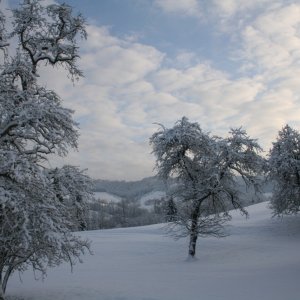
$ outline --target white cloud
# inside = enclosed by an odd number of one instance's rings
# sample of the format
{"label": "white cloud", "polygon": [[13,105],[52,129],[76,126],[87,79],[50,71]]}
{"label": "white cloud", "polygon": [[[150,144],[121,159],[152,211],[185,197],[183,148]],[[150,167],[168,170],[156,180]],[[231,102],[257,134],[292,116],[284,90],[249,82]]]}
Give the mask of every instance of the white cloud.
{"label": "white cloud", "polygon": [[300,58],[300,5],[293,4],[285,7],[275,9],[259,16],[252,24],[247,26],[242,33],[243,47],[242,58],[252,62],[253,68],[259,68],[263,71],[269,70],[272,73],[278,69],[288,68],[298,62]]}
{"label": "white cloud", "polygon": [[199,63],[200,60],[194,52],[181,50],[175,57],[172,61],[171,59],[170,65],[174,66],[176,68],[182,69],[191,67],[196,64]]}
{"label": "white cloud", "polygon": [[[88,167],[91,175],[96,178],[125,179],[129,180],[151,175],[154,162],[148,142],[149,138],[157,127],[154,122],[162,123],[169,126],[184,115],[194,121],[199,122],[204,129],[224,136],[230,127],[243,125],[253,137],[257,137],[267,151],[278,130],[287,122],[299,128],[300,94],[299,34],[300,19],[299,4],[278,6],[263,10],[234,33],[240,38],[234,46],[238,47],[241,67],[252,65],[251,73],[245,72],[242,77],[236,78],[204,61],[200,63],[194,53],[188,52],[180,53],[172,66],[163,62],[169,58],[152,46],[144,45],[133,40],[113,37],[108,28],[103,27],[89,26],[89,40],[82,44],[82,56],[81,65],[86,77],[73,87],[66,80],[63,72],[55,70],[55,75],[48,70],[43,76],[49,88],[54,87],[62,96],[67,106],[76,109],[76,118],[81,124],[79,147],[79,153],[73,153],[63,161],[84,167]],[[238,1],[227,1],[222,9],[230,16],[243,8],[237,6]]]}
{"label": "white cloud", "polygon": [[199,4],[197,0],[155,0],[154,2],[156,6],[157,6],[162,9],[166,12],[169,13],[178,14],[182,16],[187,16],[198,17],[202,15],[201,9]]}
{"label": "white cloud", "polygon": [[[213,20],[212,24],[218,24],[219,29],[226,30],[235,28],[247,19],[251,19],[257,12],[259,10],[267,10],[281,5],[283,1],[281,0],[251,0],[253,1],[245,0],[212,0],[208,1],[202,0],[154,0],[154,5],[162,9],[165,13],[174,14],[180,16],[201,18],[203,20]],[[292,0],[285,0],[286,4],[295,2]]]}
{"label": "white cloud", "polygon": [[[115,85],[122,85],[134,82],[150,73],[158,68],[163,58],[163,54],[158,51],[153,47],[144,45],[137,43],[131,43],[127,41],[111,37],[106,28],[98,28],[94,26],[89,26],[87,31],[88,31],[89,38],[85,45],[86,49],[89,49],[89,53],[82,54],[81,64],[88,69],[89,75],[89,79],[100,85],[107,85],[113,83]],[[100,69],[102,73],[98,73]]]}
{"label": "white cloud", "polygon": [[[160,122],[170,126],[178,119],[185,115],[192,119],[200,122],[204,128],[224,133],[231,125],[223,121],[227,118],[238,118],[241,104],[253,100],[261,89],[260,84],[249,79],[243,79],[236,81],[230,81],[225,74],[212,68],[206,64],[196,66],[184,70],[174,69],[151,68],[152,72],[150,77],[146,78],[149,72],[149,65],[155,65],[156,57],[149,56],[153,59],[151,63],[145,63],[144,72],[139,65],[133,72],[135,81],[129,80],[120,81],[115,77],[127,70],[127,59],[120,64],[111,64],[111,71],[114,75],[105,80],[97,79],[103,75],[101,67],[103,62],[98,55],[94,55],[96,66],[86,70],[86,82],[94,82],[90,84],[85,83],[74,88],[71,93],[62,91],[67,97],[67,105],[77,109],[76,115],[81,124],[80,152],[71,154],[67,161],[79,163],[83,166],[88,166],[93,177],[136,179],[150,174],[154,165],[154,160],[150,155],[151,150],[148,145],[148,140],[155,129],[154,122]],[[123,60],[126,56],[128,49],[122,49],[119,45]],[[131,51],[145,48],[132,45]],[[136,52],[136,56],[143,55]],[[90,80],[89,76],[94,76]]]}
{"label": "white cloud", "polygon": [[[216,13],[223,18],[229,18],[234,16],[235,14],[242,13],[260,8],[268,6],[275,5],[277,1],[271,0],[250,0],[252,1],[246,0],[212,0],[212,6]],[[204,1],[199,1],[202,2]]]}

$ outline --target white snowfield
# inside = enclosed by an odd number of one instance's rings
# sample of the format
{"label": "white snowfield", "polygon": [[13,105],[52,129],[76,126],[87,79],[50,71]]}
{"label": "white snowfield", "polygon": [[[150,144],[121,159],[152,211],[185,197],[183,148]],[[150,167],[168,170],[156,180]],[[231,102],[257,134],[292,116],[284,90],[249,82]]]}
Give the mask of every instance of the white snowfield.
{"label": "white snowfield", "polygon": [[192,261],[186,260],[187,254],[187,239],[182,239],[177,241],[163,235],[162,225],[120,229],[84,232],[82,235],[92,240],[92,248],[95,255],[84,257],[84,263],[76,265],[73,273],[70,273],[70,267],[66,264],[50,270],[45,281],[35,281],[32,272],[27,272],[23,274],[21,283],[17,274],[9,283],[8,288],[9,299],[44,300],[186,300],[300,300],[300,216],[287,216],[282,219],[272,218],[267,201],[247,208],[251,216],[246,219],[237,212],[233,212],[233,218],[228,228],[231,235],[223,239],[211,238],[199,238],[197,248],[197,260]]}

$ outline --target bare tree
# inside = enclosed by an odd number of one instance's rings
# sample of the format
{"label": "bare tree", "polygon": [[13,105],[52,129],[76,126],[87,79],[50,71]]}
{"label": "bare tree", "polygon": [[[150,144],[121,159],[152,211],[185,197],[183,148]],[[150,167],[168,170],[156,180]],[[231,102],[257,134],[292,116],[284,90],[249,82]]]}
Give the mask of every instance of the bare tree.
{"label": "bare tree", "polygon": [[190,236],[189,251],[190,256],[195,257],[197,236],[224,236],[224,223],[230,219],[229,208],[239,209],[244,215],[248,214],[241,204],[236,177],[241,176],[245,185],[259,188],[259,181],[257,175],[261,173],[263,160],[258,154],[261,150],[256,141],[248,137],[245,131],[240,128],[231,130],[227,138],[216,137],[202,131],[198,123],[192,123],[184,116],[170,130],[162,126],[160,130],[152,135],[149,142],[153,147],[153,152],[156,157],[156,166],[160,177],[166,180],[171,178],[176,180],[176,184],[170,187],[169,193],[176,201],[176,213],[172,218],[172,231],[177,237]]}
{"label": "bare tree", "polygon": [[[72,234],[70,229],[78,226],[68,202],[75,206],[79,220],[84,209],[84,198],[91,194],[90,179],[75,167],[65,167],[53,170],[47,168],[50,155],[65,156],[70,148],[76,149],[78,136],[77,126],[72,117],[72,111],[63,107],[60,98],[55,92],[38,85],[38,69],[41,64],[60,65],[66,68],[73,80],[82,74],[75,63],[78,56],[78,49],[75,38],[86,36],[83,18],[79,15],[73,17],[71,8],[67,4],[42,6],[39,0],[24,0],[18,9],[13,9],[13,32],[6,33],[4,14],[0,14],[0,48],[5,52],[3,58],[4,63],[0,65],[0,299],[3,300],[8,280],[11,274],[16,271],[23,271],[29,266],[45,275],[47,266],[55,266],[67,260],[72,266],[89,247],[89,242]],[[17,47],[14,55],[10,55],[10,39],[17,39]]]}

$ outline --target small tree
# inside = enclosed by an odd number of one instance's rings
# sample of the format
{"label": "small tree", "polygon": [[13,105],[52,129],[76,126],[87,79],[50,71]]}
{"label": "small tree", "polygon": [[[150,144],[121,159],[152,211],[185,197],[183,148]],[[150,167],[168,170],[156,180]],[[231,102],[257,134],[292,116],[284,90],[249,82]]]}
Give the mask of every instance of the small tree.
{"label": "small tree", "polygon": [[73,166],[67,165],[60,168],[56,168],[52,170],[49,170],[48,176],[52,179],[57,198],[62,203],[69,208],[70,215],[72,219],[72,230],[87,230],[88,207],[87,203],[93,202],[94,197],[93,186],[91,179],[81,170]]}
{"label": "small tree", "polygon": [[177,208],[174,200],[172,196],[169,196],[165,202],[165,220],[168,222],[172,222],[176,220],[177,210]]}
{"label": "small tree", "polygon": [[[18,9],[13,9],[13,29],[11,33],[6,33],[4,16],[0,13],[0,47],[4,53],[0,70],[0,299],[3,300],[8,280],[11,274],[16,271],[23,271],[29,266],[45,275],[47,266],[54,266],[66,261],[73,265],[83,252],[89,248],[89,242],[74,235],[70,230],[79,227],[83,228],[84,198],[91,195],[90,179],[76,168],[69,166],[54,170],[47,168],[50,155],[65,156],[70,148],[76,148],[78,136],[77,125],[72,118],[72,111],[63,107],[60,98],[54,91],[45,89],[38,84],[38,71],[40,64],[64,66],[73,79],[82,74],[75,63],[79,52],[75,41],[78,35],[85,37],[84,21],[81,15],[73,17],[71,8],[67,4],[42,6],[39,0],[24,0]],[[16,50],[10,55],[10,40],[17,44]]]}
{"label": "small tree", "polygon": [[189,255],[194,257],[196,249],[196,243],[198,236],[224,236],[223,224],[230,219],[229,208],[239,209],[243,214],[247,214],[246,210],[242,207],[236,177],[241,176],[246,186],[252,185],[257,189],[259,185],[257,175],[261,172],[263,160],[258,154],[261,150],[255,140],[249,138],[243,129],[231,129],[229,138],[216,137],[202,131],[199,124],[190,122],[184,117],[170,129],[163,127],[151,137],[150,142],[152,144],[159,176],[166,180],[171,178],[178,183],[170,189],[172,195],[176,200],[176,214],[172,216],[172,230],[178,237],[190,235]]}
{"label": "small tree", "polygon": [[300,133],[296,130],[287,125],[279,131],[277,139],[269,153],[268,168],[269,173],[268,176],[271,181],[275,184],[273,195],[271,199],[272,207],[275,215],[290,214],[295,214],[299,212],[300,208]]}

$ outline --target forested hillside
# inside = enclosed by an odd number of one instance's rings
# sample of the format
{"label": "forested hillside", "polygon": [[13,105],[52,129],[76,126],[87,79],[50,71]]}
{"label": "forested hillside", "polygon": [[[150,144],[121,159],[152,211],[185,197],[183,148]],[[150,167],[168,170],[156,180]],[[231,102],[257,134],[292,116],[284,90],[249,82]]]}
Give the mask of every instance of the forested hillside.
{"label": "forested hillside", "polygon": [[156,177],[149,177],[138,181],[115,181],[105,180],[99,179],[94,181],[94,190],[98,192],[105,192],[116,195],[120,197],[133,198],[137,198],[141,197],[146,194],[156,190],[165,191],[165,186],[164,182]]}

